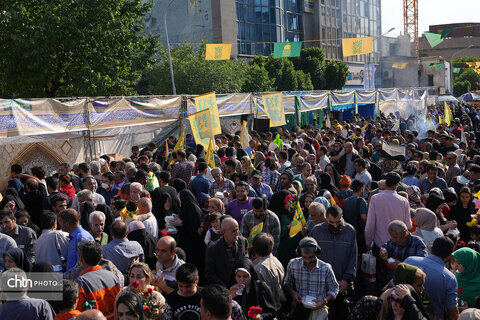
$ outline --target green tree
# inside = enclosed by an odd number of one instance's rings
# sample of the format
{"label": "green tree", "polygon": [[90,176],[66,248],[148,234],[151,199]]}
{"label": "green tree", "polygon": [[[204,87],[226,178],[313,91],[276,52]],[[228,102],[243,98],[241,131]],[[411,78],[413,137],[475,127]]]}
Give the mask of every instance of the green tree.
{"label": "green tree", "polygon": [[252,63],[260,63],[260,65],[264,66],[268,73],[270,78],[274,80],[274,86],[275,90],[280,91],[312,90],[313,86],[309,75],[300,70],[295,70],[293,62],[286,58],[274,59],[272,54],[268,57],[255,57]]}
{"label": "green tree", "polygon": [[[171,48],[172,61],[177,94],[200,94],[213,91],[217,93],[233,93],[241,91],[245,80],[245,76],[247,69],[247,65],[243,60],[239,61],[233,60],[215,61],[205,60],[205,42],[197,49],[187,42]],[[166,50],[160,49],[161,62],[153,66],[145,73],[145,77],[149,84],[148,89],[148,94],[172,94],[172,87],[169,63]]]}
{"label": "green tree", "polygon": [[349,71],[348,65],[345,62],[339,61],[330,60],[326,65],[325,69],[326,89],[331,90],[340,89],[345,85]]}
{"label": "green tree", "polygon": [[453,94],[458,97],[470,91],[470,85],[469,81],[458,81],[458,80],[454,82],[453,89]]}
{"label": "green tree", "polygon": [[461,73],[460,76],[459,76],[455,79],[454,84],[457,82],[462,82],[466,81],[469,82],[470,86],[470,88],[474,88],[476,82],[480,82],[480,76],[476,71],[471,68],[470,68]]}
{"label": "green tree", "polygon": [[92,0],[88,1],[72,0],[33,0],[27,1],[5,0],[0,7],[0,90],[0,94],[5,97],[17,95],[27,97],[53,97],[61,95],[105,95],[120,94],[136,84],[146,66],[151,63],[158,49],[158,38],[150,35],[140,35],[144,28],[143,17],[152,9],[152,3],[141,0]]}
{"label": "green tree", "polygon": [[245,81],[242,88],[242,92],[265,92],[274,91],[274,81],[271,79],[269,77],[268,71],[262,66],[255,64],[253,64],[249,66],[248,65],[245,76]]}
{"label": "green tree", "polygon": [[301,53],[299,57],[290,58],[294,64],[295,69],[300,70],[310,75],[311,81],[315,90],[321,90],[325,89],[326,85],[325,72],[325,57],[324,53],[322,49],[318,47],[312,47],[308,48],[301,49]]}

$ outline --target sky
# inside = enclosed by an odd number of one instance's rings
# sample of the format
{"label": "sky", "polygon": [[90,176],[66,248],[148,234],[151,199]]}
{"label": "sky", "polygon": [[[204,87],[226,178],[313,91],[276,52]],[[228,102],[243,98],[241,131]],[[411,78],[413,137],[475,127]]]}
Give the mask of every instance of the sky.
{"label": "sky", "polygon": [[[419,37],[423,32],[428,31],[429,25],[465,22],[476,22],[480,23],[480,0],[418,0],[419,30]],[[381,0],[382,12],[382,33],[387,32],[390,28],[395,27],[395,30],[389,33],[388,36],[396,36],[402,34],[404,30],[403,23],[403,0]]]}

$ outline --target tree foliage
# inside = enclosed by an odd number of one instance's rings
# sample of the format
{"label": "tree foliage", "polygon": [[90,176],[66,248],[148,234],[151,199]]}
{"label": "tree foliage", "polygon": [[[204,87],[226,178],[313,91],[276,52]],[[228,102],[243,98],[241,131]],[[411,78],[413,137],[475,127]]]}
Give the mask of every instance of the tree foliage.
{"label": "tree foliage", "polygon": [[[458,89],[458,92],[462,92],[458,95],[454,93],[455,95],[459,96],[467,92],[472,88],[475,88],[476,83],[480,82],[480,75],[475,71],[472,68],[464,70],[454,81],[454,89],[456,84],[458,83],[462,85],[457,86],[457,88],[463,88],[467,90],[462,90]],[[465,82],[468,82],[469,86],[465,86]]]}
{"label": "tree foliage", "polygon": [[455,81],[453,87],[453,94],[458,97],[465,93],[469,92],[471,87],[469,82],[465,80],[466,81]]}
{"label": "tree foliage", "polygon": [[[247,66],[244,61],[227,60],[217,61],[205,60],[205,52],[206,48],[204,42],[196,51],[193,46],[187,43],[182,44],[171,48],[171,52],[174,75],[177,94],[199,94],[214,91],[217,93],[233,93],[240,92],[244,83]],[[155,65],[146,72],[146,77],[149,84],[148,90],[150,94],[172,94],[172,86],[169,62],[166,49],[160,49],[161,62]]]}
{"label": "tree foliage", "polygon": [[322,49],[318,47],[309,47],[301,50],[300,57],[291,58],[294,65],[295,69],[300,70],[307,74],[309,74],[314,88],[314,90],[322,90],[326,88],[325,69],[325,56]]}
{"label": "tree foliage", "polygon": [[[214,91],[218,93],[253,92],[282,91],[320,90],[328,88],[335,89],[341,89],[345,84],[348,73],[348,65],[342,62],[325,62],[322,48],[312,48],[302,49],[300,57],[275,59],[271,55],[267,57],[263,56],[255,56],[248,64],[246,60],[205,61],[205,43],[196,48],[189,44],[185,43],[171,48],[175,81],[178,94],[199,94]],[[172,94],[172,88],[169,64],[166,50],[160,49],[160,62],[149,69],[145,74],[139,87],[143,87],[148,82],[148,90],[145,94]],[[327,73],[326,66],[330,66]]]}
{"label": "tree foliage", "polygon": [[345,84],[348,76],[349,70],[348,66],[345,62],[330,60],[326,65],[325,69],[326,89],[330,90],[341,89]]}
{"label": "tree foliage", "polygon": [[19,96],[28,97],[40,97],[100,95],[121,94],[133,86],[139,81],[142,72],[153,59],[158,47],[157,38],[149,35],[140,35],[144,27],[143,18],[151,9],[153,3],[140,0],[91,0],[87,1],[73,0],[31,0],[27,1],[5,0],[0,7],[0,94],[5,97]]}

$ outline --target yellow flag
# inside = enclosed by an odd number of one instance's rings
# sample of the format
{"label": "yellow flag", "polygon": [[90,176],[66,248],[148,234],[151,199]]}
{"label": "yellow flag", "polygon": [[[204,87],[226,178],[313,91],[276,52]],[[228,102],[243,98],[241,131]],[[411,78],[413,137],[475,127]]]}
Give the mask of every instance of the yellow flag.
{"label": "yellow flag", "polygon": [[445,123],[445,119],[444,121],[445,118],[441,115],[439,115],[439,123],[441,124]]}
{"label": "yellow flag", "polygon": [[215,156],[214,158],[215,147],[213,142],[213,138],[210,138],[210,141],[207,149],[206,156],[207,164],[212,168],[216,167],[215,166]]}
{"label": "yellow flag", "polygon": [[270,120],[270,127],[276,127],[281,126],[286,124],[284,109],[282,98],[282,92],[278,93],[274,93],[266,94],[262,95],[263,104],[268,117]]}
{"label": "yellow flag", "polygon": [[331,127],[330,118],[329,114],[327,113],[326,115],[325,124],[327,128],[330,128]]}
{"label": "yellow flag", "polygon": [[205,94],[195,97],[195,104],[198,112],[206,109],[210,110],[211,119],[212,119],[210,124],[212,127],[213,135],[221,134],[221,128],[218,109],[218,104],[217,106],[215,91],[210,93]]}
{"label": "yellow flag", "polygon": [[336,200],[335,202],[334,196],[331,195],[330,199],[331,205],[332,206],[333,206],[337,205]]}
{"label": "yellow flag", "polygon": [[306,220],[303,214],[303,212],[299,204],[299,202],[297,202],[296,207],[295,214],[293,218],[289,232],[289,235],[291,238],[298,234],[306,224]]}
{"label": "yellow flag", "polygon": [[263,228],[263,222],[261,222],[253,227],[250,232],[248,239],[248,247],[249,249],[252,247],[253,239],[256,235],[262,232]]}
{"label": "yellow flag", "polygon": [[406,67],[408,64],[408,62],[402,62],[404,63],[398,62],[394,63],[393,62],[392,68],[401,69],[407,68]]}
{"label": "yellow flag", "polygon": [[447,126],[450,126],[451,121],[453,120],[453,116],[451,110],[448,105],[446,101],[444,103],[444,112],[445,124],[446,122]]}
{"label": "yellow flag", "polygon": [[166,157],[168,154],[168,139],[166,139],[165,144],[164,156]]}
{"label": "yellow flag", "polygon": [[232,44],[207,44],[206,47],[206,54],[205,59],[208,60],[229,60],[231,55],[231,52]]}
{"label": "yellow flag", "polygon": [[247,148],[249,145],[249,138],[247,126],[247,122],[243,120],[242,125],[240,137],[240,141],[242,146],[242,148]]}
{"label": "yellow flag", "polygon": [[363,134],[368,126],[368,124],[364,125],[361,129],[361,134]]}
{"label": "yellow flag", "polygon": [[364,54],[371,53],[373,46],[373,37],[362,37],[358,38],[350,38],[342,39],[342,44],[343,56],[345,57]]}
{"label": "yellow flag", "polygon": [[193,135],[196,143],[204,146],[204,148],[208,148],[209,144],[209,141],[213,135],[211,122],[212,122],[209,109],[206,109],[188,116],[192,130]]}
{"label": "yellow flag", "polygon": [[184,147],[184,139],[185,127],[184,127],[182,132],[174,148],[174,151],[176,151],[180,149],[183,149]]}

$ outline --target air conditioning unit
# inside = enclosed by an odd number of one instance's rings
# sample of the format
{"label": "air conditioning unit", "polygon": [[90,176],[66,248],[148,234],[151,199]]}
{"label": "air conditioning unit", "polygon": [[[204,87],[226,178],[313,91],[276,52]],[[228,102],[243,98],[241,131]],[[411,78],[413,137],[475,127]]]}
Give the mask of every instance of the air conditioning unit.
{"label": "air conditioning unit", "polygon": [[393,75],[393,71],[391,70],[384,70],[382,75],[383,77],[383,79],[391,79]]}

